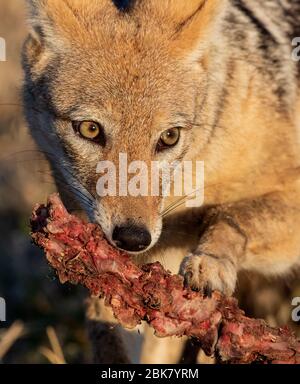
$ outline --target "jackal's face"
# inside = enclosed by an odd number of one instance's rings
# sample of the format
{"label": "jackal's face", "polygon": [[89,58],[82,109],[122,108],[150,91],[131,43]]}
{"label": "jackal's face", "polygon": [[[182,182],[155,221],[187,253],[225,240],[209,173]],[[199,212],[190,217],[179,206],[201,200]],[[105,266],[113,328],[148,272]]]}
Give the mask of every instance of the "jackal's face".
{"label": "jackal's face", "polygon": [[[99,223],[110,241],[129,252],[142,252],[154,245],[160,236],[163,201],[162,196],[119,194],[120,154],[127,156],[127,166],[134,161],[142,161],[150,171],[153,161],[166,161],[170,163],[191,157],[204,145],[209,134],[207,130],[200,132],[197,126],[197,111],[205,96],[206,69],[204,63],[204,54],[216,14],[220,11],[220,1],[193,0],[184,5],[182,0],[141,0],[134,2],[128,10],[119,10],[111,0],[31,0],[32,30],[24,49],[24,64],[26,73],[25,90],[25,105],[29,123],[34,136],[39,144],[48,154],[60,182],[62,177],[88,214]],[[108,161],[115,166],[115,196],[98,196],[97,187],[101,174],[97,173],[98,162]]]}

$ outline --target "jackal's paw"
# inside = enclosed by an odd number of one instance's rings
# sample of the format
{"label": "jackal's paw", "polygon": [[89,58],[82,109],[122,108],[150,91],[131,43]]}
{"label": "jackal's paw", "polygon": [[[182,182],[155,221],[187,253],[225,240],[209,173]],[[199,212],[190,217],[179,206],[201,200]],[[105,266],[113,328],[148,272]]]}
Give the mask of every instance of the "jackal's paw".
{"label": "jackal's paw", "polygon": [[235,264],[228,258],[224,257],[218,257],[213,255],[200,253],[199,255],[191,254],[184,259],[180,268],[180,272],[184,277],[186,285],[191,287],[194,290],[202,291],[205,295],[210,296],[212,291],[217,290],[227,295],[232,295],[235,289],[237,276],[237,272]]}

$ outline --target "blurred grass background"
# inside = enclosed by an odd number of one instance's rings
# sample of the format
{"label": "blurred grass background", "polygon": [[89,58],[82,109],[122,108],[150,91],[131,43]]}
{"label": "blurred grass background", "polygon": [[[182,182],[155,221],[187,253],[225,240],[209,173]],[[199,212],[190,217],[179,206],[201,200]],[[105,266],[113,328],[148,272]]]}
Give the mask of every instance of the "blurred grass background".
{"label": "blurred grass background", "polygon": [[[22,116],[22,105],[21,96],[22,74],[20,62],[20,52],[26,33],[24,0],[0,0],[0,37],[5,38],[7,51],[7,62],[0,62],[0,297],[5,298],[7,306],[7,323],[0,323],[0,362],[1,360],[1,337],[15,321],[21,321],[25,328],[25,334],[17,340],[2,358],[3,363],[45,363],[49,361],[44,355],[41,347],[50,347],[47,328],[52,326],[60,341],[66,361],[70,363],[89,361],[89,353],[84,323],[84,292],[80,288],[60,285],[47,264],[41,252],[30,242],[28,225],[31,210],[35,203],[45,201],[47,196],[54,188],[47,165],[40,153],[34,152],[35,146],[31,139]],[[21,323],[16,323],[9,336],[13,338]],[[50,340],[54,337],[50,329]]]}
{"label": "blurred grass background", "polygon": [[[47,165],[39,153],[34,152],[35,147],[29,135],[22,116],[22,104],[20,94],[22,82],[22,73],[20,63],[20,51],[26,34],[24,0],[0,0],[0,37],[5,38],[7,46],[7,62],[0,62],[0,297],[5,297],[7,304],[7,323],[0,323],[0,361],[7,363],[39,363],[54,362],[83,363],[91,361],[90,351],[84,324],[84,291],[78,287],[60,285],[47,264],[41,252],[30,243],[28,222],[32,208],[36,203],[45,201],[47,196],[54,188]],[[300,336],[300,325],[290,321],[292,308],[291,303],[292,298],[300,295],[299,273],[295,273],[283,282],[278,280],[266,281],[256,276],[244,275],[243,284],[239,283],[241,304],[248,313],[256,317],[264,317],[272,325],[283,325],[289,323]],[[1,355],[1,348],[5,344],[12,344],[10,348],[5,348],[5,354]],[[58,337],[63,353],[62,357],[56,337]],[[49,352],[48,347],[55,351],[55,356]],[[13,325],[8,334],[6,331]]]}

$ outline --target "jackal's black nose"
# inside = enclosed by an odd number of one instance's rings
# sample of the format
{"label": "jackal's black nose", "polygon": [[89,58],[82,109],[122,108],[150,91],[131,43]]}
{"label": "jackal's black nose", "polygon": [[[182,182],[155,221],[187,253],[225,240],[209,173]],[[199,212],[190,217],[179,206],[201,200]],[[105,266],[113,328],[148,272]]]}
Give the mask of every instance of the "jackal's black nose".
{"label": "jackal's black nose", "polygon": [[131,252],[140,252],[146,249],[150,245],[152,240],[151,235],[148,230],[144,227],[140,227],[135,225],[125,225],[123,226],[116,226],[113,232],[112,238],[118,248]]}

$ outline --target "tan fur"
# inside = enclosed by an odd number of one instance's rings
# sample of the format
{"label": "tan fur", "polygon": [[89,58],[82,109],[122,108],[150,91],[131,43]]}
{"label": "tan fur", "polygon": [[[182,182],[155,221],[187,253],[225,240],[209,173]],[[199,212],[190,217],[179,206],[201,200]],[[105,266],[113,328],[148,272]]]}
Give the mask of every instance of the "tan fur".
{"label": "tan fur", "polygon": [[[160,1],[137,1],[130,12],[120,12],[110,0],[35,0],[31,11],[32,31],[24,49],[24,63],[27,79],[25,90],[32,89],[34,96],[25,91],[28,119],[34,136],[42,148],[55,153],[56,162],[49,157],[60,186],[62,177],[69,183],[67,174],[61,164],[73,171],[84,190],[94,194],[98,176],[95,172],[97,163],[104,159],[118,163],[119,152],[127,153],[129,161],[142,160],[149,165],[152,160],[205,160],[205,205],[199,209],[186,209],[184,204],[165,218],[163,230],[161,220],[162,204],[165,208],[177,199],[171,198],[163,201],[162,197],[107,197],[95,200],[93,209],[85,207],[88,215],[98,221],[110,240],[113,227],[130,218],[148,227],[153,236],[152,249],[145,254],[136,256],[138,262],[161,259],[175,273],[180,269],[192,286],[198,289],[220,289],[230,295],[235,291],[238,270],[254,270],[267,275],[283,275],[299,262],[300,240],[298,229],[300,225],[299,164],[299,83],[294,79],[295,69],[286,56],[287,84],[284,99],[275,92],[273,78],[257,68],[266,64],[257,53],[254,35],[249,34],[249,46],[246,54],[235,42],[230,45],[224,37],[222,19],[229,6],[226,0]],[[98,121],[104,126],[109,138],[106,148],[99,148],[74,135],[70,120],[87,120]],[[153,149],[161,133],[172,126],[183,126],[180,143],[173,149],[157,155]],[[288,46],[283,55],[289,55]],[[39,107],[39,111],[34,111],[32,106]]]}

